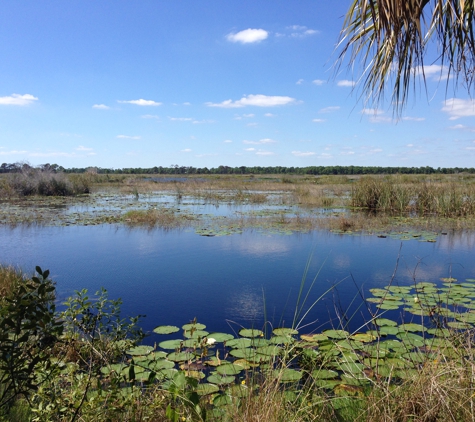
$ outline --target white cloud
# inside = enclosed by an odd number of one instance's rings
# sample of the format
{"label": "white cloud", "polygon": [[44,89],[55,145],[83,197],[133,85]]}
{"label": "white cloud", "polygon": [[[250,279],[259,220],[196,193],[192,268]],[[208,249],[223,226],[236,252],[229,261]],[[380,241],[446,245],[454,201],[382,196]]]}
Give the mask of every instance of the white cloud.
{"label": "white cloud", "polygon": [[403,117],[402,120],[409,121],[425,121],[425,118],[421,117],[415,117],[405,116],[407,117]]}
{"label": "white cloud", "polygon": [[296,99],[286,96],[269,96],[258,94],[254,95],[243,96],[240,100],[233,101],[230,99],[224,101],[220,103],[214,103],[208,102],[204,104],[210,107],[233,108],[239,108],[248,106],[269,107],[291,104],[296,103]]}
{"label": "white cloud", "polygon": [[274,140],[269,138],[265,138],[258,141],[255,141],[243,140],[244,145],[245,144],[252,144],[254,145],[267,144],[275,143],[278,142]]}
{"label": "white cloud", "polygon": [[191,149],[187,148],[180,151],[183,152],[187,153],[193,151]]}
{"label": "white cloud", "polygon": [[227,40],[231,42],[238,42],[243,44],[260,42],[268,38],[268,32],[263,29],[252,29],[251,28],[235,33],[231,33],[226,36]]}
{"label": "white cloud", "polygon": [[296,83],[297,85],[301,85],[304,81],[304,79],[299,79]]}
{"label": "white cloud", "polygon": [[251,118],[255,117],[255,114],[251,114],[253,113],[249,114],[243,114],[243,117],[247,118]]}
{"label": "white cloud", "polygon": [[456,130],[460,130],[472,132],[475,132],[475,126],[467,126],[460,124],[456,124],[458,125],[450,126],[449,129]]}
{"label": "white cloud", "polygon": [[379,110],[377,109],[369,108],[367,109],[363,109],[360,113],[370,116],[369,121],[373,123],[390,122],[393,120],[390,117],[384,116],[384,111]]}
{"label": "white cloud", "polygon": [[28,152],[29,151],[23,150],[13,150],[9,151],[0,151],[0,155],[7,155],[24,154]]}
{"label": "white cloud", "polygon": [[449,120],[455,120],[460,118],[465,117],[475,116],[475,99],[469,99],[465,100],[461,99],[452,98],[446,100],[444,105],[441,110],[449,114]]}
{"label": "white cloud", "polygon": [[364,109],[360,112],[363,114],[368,115],[381,115],[385,112],[377,109],[369,108],[368,109]]}
{"label": "white cloud", "polygon": [[315,122],[320,123],[322,122],[324,122],[327,120],[325,119],[316,118],[311,121]]}
{"label": "white cloud", "polygon": [[342,107],[338,106],[328,106],[330,107],[326,107],[319,110],[319,113],[330,113],[338,111]]}
{"label": "white cloud", "polygon": [[340,152],[340,155],[346,156],[350,155],[354,155],[356,153],[353,151],[344,151]]}
{"label": "white cloud", "polygon": [[255,155],[260,155],[264,156],[275,155],[275,153],[274,152],[266,151],[259,151],[255,153],[257,154]]}
{"label": "white cloud", "polygon": [[414,148],[414,144],[407,144],[406,147],[412,148],[413,146]]}
{"label": "white cloud", "polygon": [[85,147],[81,145],[75,149],[78,151],[93,151],[93,148],[91,148]]}
{"label": "white cloud", "polygon": [[91,107],[94,109],[104,109],[102,110],[110,109],[110,107],[104,104],[96,104]]}
{"label": "white cloud", "polygon": [[140,106],[158,106],[162,105],[162,103],[151,100],[137,99],[139,100],[118,100],[118,103],[123,103],[132,104]]}
{"label": "white cloud", "polygon": [[312,83],[318,86],[320,86],[324,84],[325,82],[324,80],[316,79],[312,81]]}
{"label": "white cloud", "polygon": [[341,80],[337,82],[337,86],[342,87],[354,87],[356,83],[355,81],[347,80]]}
{"label": "white cloud", "polygon": [[314,152],[308,152],[296,151],[292,151],[292,154],[297,157],[303,157],[316,155],[316,153]]}
{"label": "white cloud", "polygon": [[271,113],[265,113],[264,116],[267,117],[274,117],[275,115]]}
{"label": "white cloud", "polygon": [[422,76],[424,74],[427,79],[435,81],[438,81],[442,79],[447,79],[448,73],[449,70],[447,66],[437,65],[429,65],[424,67],[420,66],[416,67],[415,70],[416,75]]}
{"label": "white cloud", "polygon": [[138,140],[142,138],[139,136],[134,136],[122,135],[118,135],[117,138],[121,139],[125,139]]}
{"label": "white cloud", "polygon": [[257,149],[253,148],[246,148],[245,151],[254,151]]}
{"label": "white cloud", "polygon": [[222,142],[227,143],[231,143],[234,141],[230,140],[225,140]]}
{"label": "white cloud", "polygon": [[187,106],[191,106],[191,103],[189,102],[184,102],[183,105]]}
{"label": "white cloud", "polygon": [[38,98],[33,96],[34,95],[26,94],[22,95],[18,94],[13,94],[10,96],[0,97],[0,105],[11,105],[24,106],[32,104],[33,102],[38,100]]}
{"label": "white cloud", "polygon": [[[319,33],[319,31],[312,29],[307,28],[306,26],[298,25],[291,25],[293,26],[289,26],[285,29],[289,30],[294,31],[290,33],[290,37],[298,38],[302,38],[307,36],[314,35]],[[280,34],[278,35],[284,36],[284,34]]]}
{"label": "white cloud", "polygon": [[215,120],[207,119],[203,119],[205,120],[195,120],[194,119],[193,124],[198,124],[211,123],[215,123]]}
{"label": "white cloud", "polygon": [[245,126],[252,127],[256,126],[259,124],[255,122],[251,123],[249,123]]}
{"label": "white cloud", "polygon": [[152,115],[148,114],[146,115],[142,115],[141,118],[150,119],[160,119],[160,116],[156,115]]}
{"label": "white cloud", "polygon": [[168,115],[168,119],[172,121],[191,121],[195,120],[193,118],[179,117],[169,117]]}

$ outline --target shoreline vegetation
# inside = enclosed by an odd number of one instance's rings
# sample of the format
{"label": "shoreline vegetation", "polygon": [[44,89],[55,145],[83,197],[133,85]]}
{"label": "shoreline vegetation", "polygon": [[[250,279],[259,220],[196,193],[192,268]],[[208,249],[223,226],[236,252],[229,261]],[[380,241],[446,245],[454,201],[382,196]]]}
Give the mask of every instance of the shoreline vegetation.
{"label": "shoreline vegetation", "polygon": [[[168,229],[191,229],[202,235],[218,235],[239,233],[247,229],[263,230],[280,233],[305,232],[317,229],[325,229],[341,234],[353,234],[357,233],[383,235],[414,230],[442,232],[475,228],[475,174],[467,173],[445,174],[339,175],[196,175],[156,175],[100,174],[92,170],[77,174],[69,174],[41,166],[37,168],[28,167],[24,170],[0,174],[0,224],[14,226],[19,224],[70,225],[122,224],[130,227],[137,226]],[[197,210],[198,206],[219,207],[220,205],[236,207],[225,216]]]}
{"label": "shoreline vegetation", "polygon": [[[49,279],[49,272],[36,267],[35,275],[30,277],[11,267],[0,267],[0,420],[12,422],[23,421],[300,421],[328,420],[349,421],[464,421],[473,419],[475,402],[473,333],[475,325],[475,279],[459,280],[447,278],[434,282],[415,282],[409,286],[390,285],[370,290],[372,297],[361,299],[368,316],[367,323],[354,332],[348,332],[343,320],[333,328],[321,332],[299,327],[303,320],[295,320],[292,327],[274,327],[267,323],[262,327],[237,327],[233,333],[208,332],[207,327],[195,320],[181,326],[157,326],[151,334],[156,346],[142,345],[144,334],[139,327],[140,317],[122,318],[120,311],[121,301],[108,299],[105,289],[91,297],[84,289],[65,301],[63,312],[56,312],[54,282]],[[393,311],[412,316],[401,320]]]}
{"label": "shoreline vegetation", "polygon": [[[213,333],[196,320],[182,326],[157,326],[152,334],[156,346],[144,346],[139,317],[123,318],[120,313],[120,300],[110,300],[104,290],[92,295],[83,289],[67,300],[61,313],[55,310],[55,284],[39,266],[32,277],[10,267],[0,267],[0,420],[15,421],[302,421],[323,420],[356,421],[462,421],[475,419],[475,355],[473,347],[475,296],[475,279],[414,280],[413,286],[392,285],[370,290],[372,297],[360,298],[368,323],[351,333],[344,321],[323,332],[300,328],[298,320],[289,327],[239,327],[232,333]],[[475,229],[475,175],[468,172],[452,174],[330,175],[265,174],[261,175],[160,175],[100,174],[94,171],[71,174],[48,168],[29,168],[0,175],[0,224],[11,226],[30,224],[52,226],[115,224],[130,227],[193,230],[200,236],[232,235],[252,230],[283,234],[323,229],[342,235],[370,234],[383,238],[436,242],[438,236]],[[220,208],[231,209],[224,214],[209,214]]]}

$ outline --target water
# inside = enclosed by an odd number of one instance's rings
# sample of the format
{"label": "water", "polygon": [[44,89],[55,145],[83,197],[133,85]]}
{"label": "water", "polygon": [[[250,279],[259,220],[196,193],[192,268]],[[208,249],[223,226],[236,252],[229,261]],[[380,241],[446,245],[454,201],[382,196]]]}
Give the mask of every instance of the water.
{"label": "water", "polygon": [[261,328],[265,318],[275,325],[292,324],[299,288],[307,263],[311,259],[307,274],[307,288],[318,273],[304,310],[335,284],[337,289],[329,293],[311,309],[304,323],[313,323],[304,330],[311,331],[338,325],[337,310],[351,314],[350,329],[357,329],[370,316],[363,308],[357,309],[361,302],[358,291],[367,296],[369,288],[387,286],[398,265],[394,283],[412,285],[414,273],[417,281],[438,281],[442,277],[470,278],[475,276],[474,235],[462,232],[439,236],[436,244],[414,240],[402,242],[396,239],[361,236],[338,235],[318,230],[307,234],[266,235],[253,230],[231,236],[209,237],[199,236],[192,231],[131,229],[110,225],[98,226],[40,227],[0,227],[0,263],[20,266],[29,273],[38,265],[51,271],[51,276],[57,283],[58,301],[63,301],[77,290],[85,288],[92,293],[105,286],[111,298],[123,298],[123,315],[147,314],[142,324],[146,331],[163,324],[183,325],[195,317],[212,331],[232,332],[241,326]]}

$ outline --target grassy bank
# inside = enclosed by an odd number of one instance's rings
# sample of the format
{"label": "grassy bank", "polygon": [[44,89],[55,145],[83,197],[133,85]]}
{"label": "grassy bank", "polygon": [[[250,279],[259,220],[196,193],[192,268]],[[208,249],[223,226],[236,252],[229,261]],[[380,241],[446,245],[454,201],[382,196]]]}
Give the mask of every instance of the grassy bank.
{"label": "grassy bank", "polygon": [[[475,295],[475,279],[459,281],[448,278],[439,283],[417,282],[410,286],[391,285],[371,290],[372,296],[364,301],[369,321],[356,332],[348,332],[343,325],[321,332],[313,332],[298,326],[283,328],[270,326],[239,328],[233,333],[214,333],[195,320],[181,326],[157,326],[152,334],[154,346],[143,345],[138,318],[123,318],[120,313],[120,301],[109,300],[105,291],[92,298],[83,290],[67,300],[64,312],[57,313],[54,306],[54,285],[48,278],[48,272],[37,268],[35,277],[26,277],[14,269],[2,267],[0,273],[0,288],[4,294],[0,307],[0,413],[5,421],[240,421],[304,421],[323,420],[356,421],[465,421],[475,419],[474,397],[475,353],[473,346]],[[411,321],[390,318],[398,309],[411,316]]]}

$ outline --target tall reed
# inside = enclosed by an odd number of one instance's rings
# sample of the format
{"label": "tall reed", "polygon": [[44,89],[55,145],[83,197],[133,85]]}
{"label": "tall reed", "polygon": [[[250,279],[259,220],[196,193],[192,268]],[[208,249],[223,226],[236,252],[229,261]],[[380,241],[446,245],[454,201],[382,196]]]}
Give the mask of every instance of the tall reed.
{"label": "tall reed", "polygon": [[475,185],[450,181],[442,183],[426,180],[416,183],[408,183],[396,176],[383,178],[379,177],[363,177],[353,185],[351,191],[351,205],[355,207],[364,208],[374,211],[380,211],[396,213],[415,212],[420,215],[436,215],[446,217],[462,217],[475,215]]}

